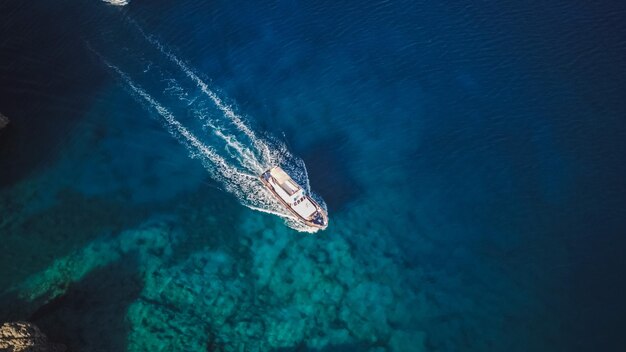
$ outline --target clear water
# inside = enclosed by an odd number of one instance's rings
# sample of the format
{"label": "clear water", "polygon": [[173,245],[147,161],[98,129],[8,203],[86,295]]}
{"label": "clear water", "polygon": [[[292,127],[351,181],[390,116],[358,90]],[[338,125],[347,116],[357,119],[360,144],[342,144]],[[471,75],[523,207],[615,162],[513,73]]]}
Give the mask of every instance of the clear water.
{"label": "clear water", "polygon": [[[43,2],[8,1],[0,3],[0,112],[12,120],[0,133],[0,321],[29,320],[72,351],[563,351],[620,350],[626,317],[624,268],[626,109],[621,88],[626,84],[624,6],[565,2],[324,2],[132,1],[122,7],[95,0]],[[329,229],[310,234],[264,193],[256,175],[276,163],[281,164],[329,210]]]}

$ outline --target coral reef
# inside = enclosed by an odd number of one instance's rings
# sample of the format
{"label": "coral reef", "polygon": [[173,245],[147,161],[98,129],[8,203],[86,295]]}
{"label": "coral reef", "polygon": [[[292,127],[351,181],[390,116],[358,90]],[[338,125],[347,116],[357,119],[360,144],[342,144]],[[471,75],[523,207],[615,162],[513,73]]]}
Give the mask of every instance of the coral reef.
{"label": "coral reef", "polygon": [[[170,350],[255,351],[302,348],[314,351],[342,347],[370,351],[422,351],[427,335],[411,326],[412,311],[425,311],[415,305],[425,302],[417,300],[406,285],[397,261],[398,251],[373,230],[371,235],[362,237],[358,246],[347,239],[350,229],[346,219],[337,219],[342,231],[328,230],[323,239],[315,235],[302,236],[288,229],[278,219],[248,212],[241,224],[241,236],[232,247],[198,248],[189,255],[177,257],[177,247],[185,235],[162,221],[151,221],[134,230],[126,230],[117,235],[99,238],[78,251],[55,261],[48,269],[31,276],[9,291],[31,307],[23,310],[24,315],[34,315],[48,326],[78,335],[72,348],[91,349],[104,346],[79,324],[86,318],[76,315],[83,309],[74,309],[71,302],[89,302],[89,313],[108,326],[123,319],[129,332],[124,347],[130,351],[155,351],[167,346]],[[135,262],[134,274],[125,279],[120,270]],[[92,296],[119,296],[124,303]],[[128,291],[128,286],[136,286],[137,290]]]}
{"label": "coral reef", "polygon": [[[354,350],[376,352],[443,350],[489,351],[490,346],[501,346],[512,351],[517,350],[513,342],[494,340],[504,327],[516,330],[517,340],[535,332],[519,324],[541,309],[528,300],[523,287],[513,290],[498,268],[479,267],[461,244],[440,260],[436,257],[437,242],[417,234],[405,237],[416,249],[411,253],[400,247],[394,234],[402,229],[418,228],[419,224],[401,217],[391,227],[375,212],[378,206],[389,202],[371,196],[371,201],[351,205],[350,210],[335,213],[330,228],[313,236],[291,231],[277,218],[254,212],[229,213],[229,217],[215,217],[216,210],[228,207],[228,203],[205,204],[203,195],[197,202],[192,202],[174,215],[155,215],[133,230],[121,225],[118,232],[105,231],[76,250],[52,260],[45,269],[30,275],[0,293],[0,301],[20,302],[14,305],[0,305],[0,318],[32,320],[55,340],[61,341],[72,350],[187,351],[253,351],[296,350],[311,351]],[[58,223],[58,230],[72,233],[74,221]],[[93,326],[101,327],[103,338],[93,332]],[[370,214],[364,222],[363,214]]]}
{"label": "coral reef", "polygon": [[[112,233],[107,231],[71,253],[54,259],[46,268],[27,277],[0,293],[0,302],[17,301],[16,305],[0,305],[0,318],[32,320],[55,340],[61,341],[73,350],[186,351],[254,351],[291,350],[313,351],[354,350],[374,352],[453,350],[480,351],[495,346],[516,351],[515,341],[537,332],[520,324],[542,309],[526,298],[527,293],[522,285],[514,292],[499,268],[479,267],[462,245],[450,252],[435,266],[436,242],[416,234],[413,239],[419,249],[410,260],[391,234],[397,230],[376,217],[376,207],[386,202],[379,200],[352,205],[349,211],[336,213],[328,230],[314,235],[301,234],[286,228],[278,218],[254,212],[246,212],[222,218],[215,217],[215,207],[224,208],[227,204],[199,204],[182,208],[180,214],[156,216],[135,228]],[[508,341],[495,340],[503,328],[516,330],[516,337]],[[398,217],[396,227],[413,228],[418,226]],[[102,339],[92,331],[94,326],[107,328]],[[362,214],[372,214],[364,223]]]}
{"label": "coral reef", "polygon": [[[137,229],[124,231],[113,238],[107,236],[96,239],[81,249],[64,257],[54,260],[47,269],[25,278],[20,284],[5,291],[3,295],[12,295],[23,301],[26,306],[21,308],[22,315],[30,315],[39,307],[58,297],[63,296],[71,285],[80,281],[91,272],[126,258],[132,254],[142,261],[140,270],[149,271],[155,265],[162,265],[164,258],[171,254],[172,246],[176,244],[178,234],[166,222],[152,221],[141,226]],[[111,276],[117,274],[112,272]],[[115,286],[109,289],[114,290]]]}
{"label": "coral reef", "polygon": [[[239,245],[250,253],[248,258],[239,257],[227,250],[200,250],[176,265],[147,274],[144,288],[139,299],[131,305],[127,317],[132,324],[128,348],[132,351],[149,351],[169,343],[174,350],[263,351],[296,348],[305,348],[313,351],[342,346],[374,351],[424,351],[425,332],[415,330],[409,325],[415,300],[406,287],[397,263],[392,257],[383,255],[384,251],[393,252],[389,245],[375,236],[364,237],[361,246],[357,247],[348,242],[341,232],[330,232],[323,240],[315,236],[301,237],[272,219],[252,213],[243,223]],[[410,329],[405,332],[393,332],[398,326]]]}
{"label": "coral reef", "polygon": [[0,351],[15,352],[61,352],[66,350],[65,346],[58,344],[49,342],[47,337],[42,333],[38,327],[28,322],[19,321],[17,322],[4,323],[0,325]]}

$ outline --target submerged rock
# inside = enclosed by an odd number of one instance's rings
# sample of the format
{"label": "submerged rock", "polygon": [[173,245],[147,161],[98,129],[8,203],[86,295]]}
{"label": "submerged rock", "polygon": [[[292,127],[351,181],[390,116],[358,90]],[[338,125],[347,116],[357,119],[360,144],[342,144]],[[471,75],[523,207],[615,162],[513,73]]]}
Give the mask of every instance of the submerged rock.
{"label": "submerged rock", "polygon": [[[397,292],[404,292],[396,263],[382,255],[367,253],[365,260],[339,232],[321,241],[316,237],[300,238],[281,226],[273,227],[255,223],[245,223],[241,242],[249,254],[244,258],[231,251],[201,248],[187,258],[170,265],[164,263],[147,276],[139,299],[129,306],[127,317],[129,324],[128,351],[156,350],[162,345],[175,343],[180,350],[261,351],[301,348],[323,350],[343,346],[351,346],[353,350],[369,351],[388,344],[393,329],[389,322],[403,320],[395,318],[398,308],[407,306],[406,298]],[[403,336],[395,336],[394,343],[395,351],[404,351],[406,342]]]}
{"label": "submerged rock", "polygon": [[7,117],[0,113],[0,129],[1,129],[5,127],[9,124],[10,120]]}
{"label": "submerged rock", "polygon": [[[423,351],[428,336],[417,328],[412,317],[417,312],[427,312],[428,304],[406,286],[396,248],[386,239],[388,234],[379,229],[358,237],[356,242],[351,235],[358,232],[350,226],[359,222],[353,218],[335,220],[341,229],[322,237],[316,236],[301,237],[272,219],[253,214],[242,221],[239,241],[231,247],[195,247],[181,257],[175,249],[187,245],[189,234],[165,222],[151,221],[135,229],[96,239],[78,251],[57,259],[45,270],[28,278],[8,292],[35,307],[63,297],[69,302],[79,301],[88,306],[91,317],[72,316],[76,312],[85,313],[84,309],[65,308],[56,310],[56,319],[70,324],[58,329],[73,339],[65,341],[72,350],[101,350],[95,346],[112,346],[116,341],[104,343],[85,326],[113,324],[124,329],[123,344],[127,351],[156,351],[164,348],[188,351],[267,351],[301,349],[316,351],[340,349],[373,352]],[[133,274],[118,283],[119,269],[133,266]],[[22,316],[32,316],[33,309],[22,309]],[[115,299],[104,299],[113,294]]]}
{"label": "submerged rock", "polygon": [[17,352],[60,352],[66,350],[65,345],[50,343],[45,335],[34,325],[28,322],[13,322],[0,325],[0,351]]}

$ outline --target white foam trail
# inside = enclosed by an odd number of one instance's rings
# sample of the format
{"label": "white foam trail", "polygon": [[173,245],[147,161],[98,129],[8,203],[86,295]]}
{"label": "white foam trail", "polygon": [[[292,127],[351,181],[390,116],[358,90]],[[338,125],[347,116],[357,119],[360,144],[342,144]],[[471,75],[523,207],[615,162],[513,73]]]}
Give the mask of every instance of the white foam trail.
{"label": "white foam trail", "polygon": [[243,146],[234,136],[228,136],[223,133],[219,128],[214,128],[214,134],[221,138],[222,140],[226,142],[227,146],[234,149],[241,157],[237,159],[245,166],[250,169],[254,170],[256,174],[260,174],[266,171],[267,167],[265,167],[258,162],[251,151]]}
{"label": "white foam trail", "polygon": [[[247,148],[233,135],[226,135],[222,127],[217,126],[213,121],[209,120],[204,125],[211,129],[214,134],[220,138],[230,147],[237,151],[238,157],[235,156],[240,163],[247,169],[254,173],[259,174],[273,166],[278,165],[287,160],[296,164],[289,168],[289,172],[296,181],[301,184],[307,193],[312,195],[306,164],[300,159],[294,157],[282,143],[274,143],[277,147],[272,153],[268,145],[252,133],[248,126],[244,125],[242,120],[238,120],[251,134],[245,134],[255,142],[263,145],[263,150],[267,150],[268,154],[264,160],[269,160],[269,164],[260,162],[254,153]],[[168,80],[170,85],[167,89],[176,94],[181,101],[189,101],[188,95],[183,88],[176,84],[174,80]],[[202,120],[206,119],[204,111],[193,110],[194,114]],[[319,204],[327,211],[326,205],[320,197],[315,197]],[[160,46],[159,50],[167,55],[162,46],[158,43],[152,43]],[[176,57],[177,63],[181,63]],[[206,87],[205,83],[201,83]]]}
{"label": "white foam trail", "polygon": [[[168,131],[184,145],[192,157],[197,157],[216,180],[220,181],[226,190],[234,194],[242,204],[251,209],[279,216],[283,219],[289,227],[302,232],[314,232],[318,230],[305,225],[286,210],[260,182],[257,176],[272,166],[280,165],[313,197],[305,163],[291,154],[283,143],[269,136],[264,140],[258,137],[239,115],[215,93],[195,72],[168,50],[154,37],[146,34],[135,21],[127,17],[147,41],[153,45],[192,80],[200,90],[221,113],[240,134],[229,134],[227,126],[220,123],[219,119],[212,119],[203,104],[202,95],[190,96],[187,90],[179,85],[177,79],[163,79],[168,85],[164,92],[177,97],[187,105],[195,117],[202,122],[202,127],[208,129],[225,143],[225,151],[235,160],[237,165],[232,164],[215,150],[202,142],[176,119],[174,115],[139,86],[133,82],[129,76],[116,66],[110,63],[94,51],[101,59],[123,79],[131,90],[164,118]],[[237,136],[242,137],[241,133],[250,141],[253,148],[248,148],[246,143],[242,143]],[[325,210],[327,206],[320,197],[314,197]],[[150,67],[142,72],[150,71]]]}
{"label": "white foam trail", "polygon": [[242,118],[235,113],[232,108],[225,103],[216,93],[209,88],[208,84],[201,79],[198,75],[181,60],[171,52],[167,50],[163,44],[158,41],[154,36],[147,34],[139,24],[130,17],[125,17],[138,31],[144,39],[153,45],[164,55],[171,61],[177,65],[197,86],[203,93],[211,99],[211,100],[233,124],[251,140],[254,146],[261,155],[262,162],[266,168],[275,165],[277,160],[272,159],[272,154],[268,145],[261,140],[244,122]]}
{"label": "white foam trail", "polygon": [[200,90],[213,101],[213,102],[233,124],[251,140],[256,148],[261,154],[266,165],[271,162],[270,154],[271,155],[269,147],[259,139],[251,129],[243,122],[242,118],[235,113],[232,108],[223,101],[215,92],[211,90],[205,82],[181,60],[163,46],[157,39],[150,35],[148,35],[142,30],[139,31],[145,39],[152,44],[163,54],[174,63],[193,81],[194,81]]}
{"label": "white foam trail", "polygon": [[285,212],[283,212],[275,210],[262,208],[253,206],[249,206],[250,209],[266,213],[273,215],[278,216],[285,219],[290,219],[297,220],[294,216]]}
{"label": "white foam trail", "polygon": [[156,110],[166,123],[168,129],[182,144],[186,146],[192,157],[196,157],[200,159],[203,165],[212,175],[223,184],[227,191],[232,193],[246,206],[251,209],[275,215],[283,218],[288,226],[299,231],[313,233],[317,230],[303,224],[291,215],[283,211],[281,206],[260,183],[258,176],[249,174],[241,171],[231,165],[214,150],[202,142],[176,119],[171,112],[164,107],[132,80],[129,76],[116,66],[110,63],[101,57],[102,61],[119,75],[133,92],[143,99],[149,106]]}
{"label": "white foam trail", "polygon": [[[201,120],[206,121],[203,126],[210,129],[212,133],[226,143],[226,149],[230,148],[237,152],[230,155],[234,157],[247,169],[259,175],[270,167],[261,163],[253,152],[237,139],[235,135],[226,134],[223,128],[215,124],[212,120],[207,118],[208,114],[206,110],[201,108],[202,109],[192,109],[192,113]],[[176,96],[180,100],[186,103],[186,105],[190,106],[196,101],[197,97],[189,98],[188,93],[172,79],[167,79],[168,85],[166,92]]]}
{"label": "white foam trail", "polygon": [[211,167],[209,171],[217,172],[217,176],[221,179],[232,179],[241,177],[256,178],[254,176],[243,173],[231,166],[210,147],[201,142],[198,138],[181,124],[171,113],[144,90],[132,81],[129,76],[122,71],[116,66],[103,59],[104,63],[118,74],[132,90],[142,98],[164,118],[170,131],[177,136],[184,138],[184,144],[193,148],[191,151],[193,156],[198,156],[202,158],[204,162],[210,161],[212,166],[216,167],[216,170]]}

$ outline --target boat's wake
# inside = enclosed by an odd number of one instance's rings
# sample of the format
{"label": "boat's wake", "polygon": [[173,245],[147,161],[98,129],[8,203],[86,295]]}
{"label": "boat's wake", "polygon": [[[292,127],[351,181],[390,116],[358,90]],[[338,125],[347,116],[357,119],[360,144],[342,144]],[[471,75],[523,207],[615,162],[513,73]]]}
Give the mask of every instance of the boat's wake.
{"label": "boat's wake", "polygon": [[[277,215],[284,219],[288,226],[298,231],[315,232],[316,230],[300,222],[281,205],[264,187],[258,178],[260,174],[275,165],[280,165],[287,170],[294,179],[326,209],[325,203],[311,192],[306,168],[302,160],[293,156],[281,142],[274,138],[268,137],[263,138],[253,131],[244,118],[239,115],[191,68],[166,48],[154,37],[145,33],[138,25],[134,24],[145,39],[181,73],[185,76],[182,82],[165,69],[160,69],[154,62],[149,62],[142,75],[152,75],[168,87],[157,93],[164,96],[163,101],[159,100],[138,83],[126,72],[103,56],[96,52],[104,64],[118,75],[136,99],[150,110],[157,113],[170,134],[178,140],[189,152],[192,157],[199,159],[214,179],[221,183],[224,189],[236,196],[240,203],[251,209]],[[181,105],[185,106],[185,119],[192,127],[183,124],[174,110],[180,110]],[[179,103],[168,105],[167,98],[172,98]],[[192,82],[195,87],[185,87],[186,81]]]}

